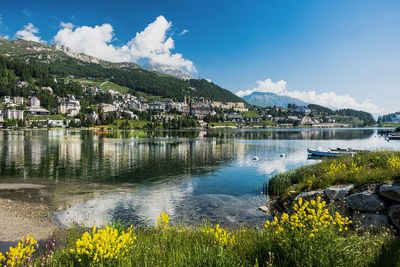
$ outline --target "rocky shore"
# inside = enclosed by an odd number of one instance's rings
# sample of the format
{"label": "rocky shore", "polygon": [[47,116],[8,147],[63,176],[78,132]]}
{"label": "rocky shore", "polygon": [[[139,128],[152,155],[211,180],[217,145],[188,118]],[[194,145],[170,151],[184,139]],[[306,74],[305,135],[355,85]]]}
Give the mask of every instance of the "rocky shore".
{"label": "rocky shore", "polygon": [[[43,186],[32,184],[24,184],[20,183],[16,184],[11,183],[9,184],[0,184],[0,251],[3,251],[11,245],[15,245],[21,237],[25,236],[28,232],[30,234],[39,240],[45,240],[51,237],[54,231],[58,228],[54,220],[46,201],[46,198],[43,190]],[[37,195],[43,195],[37,199]]]}
{"label": "rocky shore", "polygon": [[292,205],[293,200],[296,200],[301,197],[304,199],[312,199],[319,195],[332,205],[334,209],[343,215],[350,216],[355,226],[374,228],[391,227],[400,231],[400,183],[388,183],[378,184],[374,183],[357,187],[351,184],[332,186],[320,190],[308,191],[289,197],[285,196],[275,197],[269,202],[268,209],[273,215],[284,211],[288,211]]}

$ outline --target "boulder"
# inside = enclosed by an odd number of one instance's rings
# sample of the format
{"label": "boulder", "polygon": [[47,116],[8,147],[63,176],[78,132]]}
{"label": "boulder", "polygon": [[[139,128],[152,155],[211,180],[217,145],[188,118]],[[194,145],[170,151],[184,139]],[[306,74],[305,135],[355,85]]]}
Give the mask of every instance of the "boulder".
{"label": "boulder", "polygon": [[387,199],[395,201],[400,202],[400,185],[398,184],[383,184],[379,189],[379,194]]}
{"label": "boulder", "polygon": [[271,213],[270,212],[269,208],[265,205],[266,206],[262,206],[257,209],[263,212],[269,214],[267,213]]}
{"label": "boulder", "polygon": [[369,191],[365,191],[358,193],[354,194],[347,197],[346,201],[352,210],[356,211],[375,212],[384,210],[386,208],[385,204],[376,193],[373,193]]}
{"label": "boulder", "polygon": [[306,200],[315,199],[318,195],[322,197],[324,196],[324,191],[322,190],[316,190],[314,191],[309,191],[303,192],[297,195],[295,199],[296,202],[300,197],[301,197]]}
{"label": "boulder", "polygon": [[352,185],[344,185],[332,186],[325,189],[324,192],[328,199],[332,201],[335,200],[341,200],[345,198],[348,194],[350,190],[354,188],[354,185],[350,184]]}
{"label": "boulder", "polygon": [[353,223],[360,226],[364,228],[374,228],[379,229],[385,227],[389,227],[389,223],[388,216],[386,215],[381,214],[361,213],[354,213],[353,216]]}
{"label": "boulder", "polygon": [[388,213],[388,215],[392,223],[398,228],[400,228],[400,206],[398,203],[397,205],[393,205],[389,208]]}

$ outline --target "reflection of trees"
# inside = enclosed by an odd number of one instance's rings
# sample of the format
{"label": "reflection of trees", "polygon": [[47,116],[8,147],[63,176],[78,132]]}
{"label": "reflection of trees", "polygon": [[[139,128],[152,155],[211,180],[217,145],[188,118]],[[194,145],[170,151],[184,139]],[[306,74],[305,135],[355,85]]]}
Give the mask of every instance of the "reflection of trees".
{"label": "reflection of trees", "polygon": [[73,179],[130,181],[154,179],[176,175],[186,175],[199,174],[213,170],[227,161],[244,154],[243,148],[237,143],[232,142],[231,139],[309,139],[313,140],[336,139],[360,139],[369,138],[375,131],[371,129],[356,129],[352,130],[340,129],[319,130],[315,129],[299,130],[214,130],[206,132],[202,131],[160,131],[156,132],[136,131],[120,131],[98,134],[92,131],[0,131],[0,172],[3,177],[59,179],[64,180]]}
{"label": "reflection of trees", "polygon": [[240,131],[232,130],[219,130],[211,131],[207,133],[206,137],[225,138],[252,139],[283,139],[301,139],[317,140],[334,139],[340,140],[357,139],[363,139],[371,137],[374,133],[374,129],[284,129],[280,130],[244,130]]}
{"label": "reflection of trees", "polygon": [[82,179],[93,180],[116,180],[116,182],[145,180],[181,174],[191,174],[211,171],[216,167],[233,158],[236,154],[235,144],[231,142],[224,142],[211,139],[146,138],[142,139],[122,138],[109,138],[97,135],[93,132],[83,131],[79,133],[67,134],[61,131],[62,135],[47,135],[47,131],[41,131],[40,134],[15,135],[14,133],[0,133],[0,171],[4,177],[44,178],[56,180]]}

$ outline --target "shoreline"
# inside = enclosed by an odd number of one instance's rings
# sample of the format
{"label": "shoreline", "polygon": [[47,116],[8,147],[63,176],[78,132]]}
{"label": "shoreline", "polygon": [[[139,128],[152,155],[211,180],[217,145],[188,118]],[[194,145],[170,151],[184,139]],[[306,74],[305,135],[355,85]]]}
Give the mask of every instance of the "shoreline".
{"label": "shoreline", "polygon": [[38,201],[30,200],[37,192],[45,187],[37,184],[15,183],[17,184],[9,183],[0,185],[0,251],[6,250],[10,247],[18,243],[19,239],[27,234],[30,234],[40,241],[46,240],[52,237],[53,233],[60,228],[56,223],[45,198],[43,198]]}

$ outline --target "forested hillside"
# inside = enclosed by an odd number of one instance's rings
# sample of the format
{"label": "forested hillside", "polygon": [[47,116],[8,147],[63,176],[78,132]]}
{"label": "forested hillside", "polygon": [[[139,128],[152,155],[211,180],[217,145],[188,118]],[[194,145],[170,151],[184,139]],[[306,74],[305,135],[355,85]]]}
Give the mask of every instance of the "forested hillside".
{"label": "forested hillside", "polygon": [[[123,63],[110,63],[81,54],[75,54],[71,56],[52,46],[20,40],[13,41],[1,40],[0,45],[0,54],[4,55],[8,58],[19,60],[19,62],[31,66],[32,75],[40,69],[44,75],[54,75],[57,77],[68,77],[72,76],[80,78],[110,81],[123,86],[129,87],[132,93],[136,91],[159,96],[181,100],[186,96],[206,97],[213,100],[239,102],[243,102],[243,100],[231,92],[205,80],[195,80],[197,79],[186,80],[180,79],[173,76],[162,74],[152,71],[148,71],[133,64]],[[20,79],[24,80],[23,75]]]}
{"label": "forested hillside", "polygon": [[310,109],[312,114],[315,114],[334,117],[338,122],[350,124],[354,124],[354,123],[353,119],[355,118],[361,121],[361,126],[366,126],[375,124],[375,120],[371,114],[367,112],[350,109],[345,109],[333,110],[319,105],[313,104],[307,105]]}

